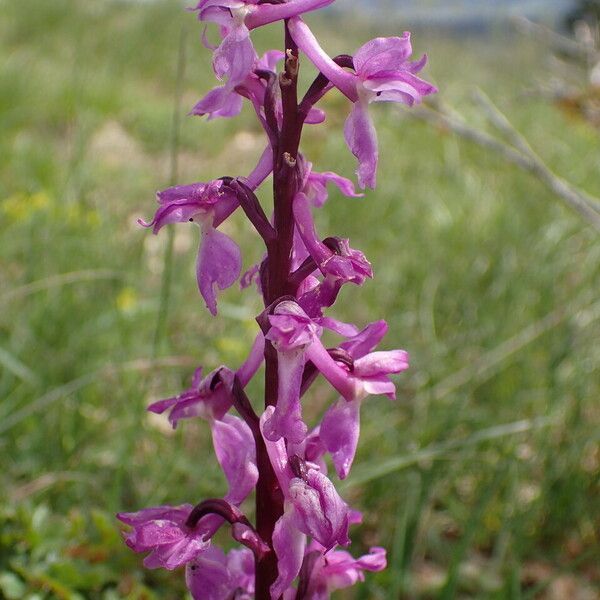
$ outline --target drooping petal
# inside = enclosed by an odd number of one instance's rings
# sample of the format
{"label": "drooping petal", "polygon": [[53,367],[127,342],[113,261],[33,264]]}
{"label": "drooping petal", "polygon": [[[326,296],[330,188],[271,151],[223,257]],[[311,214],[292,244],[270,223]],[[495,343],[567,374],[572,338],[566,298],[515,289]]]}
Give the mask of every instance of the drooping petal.
{"label": "drooping petal", "polygon": [[360,432],[360,400],[347,401],[342,398],[328,409],[323,418],[320,428],[320,438],[327,450],[331,455],[334,466],[340,479],[346,479],[352,465],[356,451]]}
{"label": "drooping petal", "polygon": [[226,78],[228,88],[233,89],[236,85],[241,84],[252,70],[255,63],[258,59],[252,43],[249,36],[249,32],[246,26],[242,24],[232,28],[215,51],[213,55],[213,68],[217,77],[222,80]]}
{"label": "drooping petal", "polygon": [[267,421],[271,419],[275,410],[275,406],[268,406],[260,418],[260,427],[270,461],[280,486],[281,490],[287,490],[290,480],[294,477],[288,463],[288,456],[284,439],[282,438],[276,441],[269,440],[265,435],[265,425]]}
{"label": "drooping petal", "polygon": [[202,226],[202,236],[197,264],[197,281],[200,292],[209,310],[213,315],[217,314],[215,286],[222,290],[231,286],[240,277],[242,261],[240,249],[234,241],[226,235],[216,230],[209,224],[205,222]]}
{"label": "drooping petal", "polygon": [[364,189],[366,187],[375,188],[376,182],[376,174],[378,159],[378,144],[376,131],[368,112],[366,102],[359,101],[354,103],[352,110],[345,123],[344,130],[344,134],[347,145],[351,151],[358,160],[358,165],[357,174],[360,187]]}
{"label": "drooping petal", "polygon": [[241,504],[253,489],[258,479],[258,473],[254,440],[250,429],[246,423],[239,418],[231,415],[225,415],[222,420],[212,420],[211,425],[213,443],[218,461],[225,475],[229,485],[229,490],[223,499],[235,505]]}
{"label": "drooping petal", "polygon": [[271,596],[273,600],[277,600],[290,586],[300,571],[302,565],[306,543],[306,536],[298,530],[295,524],[295,519],[294,510],[291,506],[287,506],[283,516],[276,522],[273,534],[273,548],[277,556],[278,562],[278,575],[276,580],[271,587]]}
{"label": "drooping petal", "polygon": [[320,207],[324,204],[328,197],[327,184],[332,183],[339,189],[342,194],[348,197],[361,197],[364,195],[356,192],[353,182],[350,180],[330,171],[319,173],[312,171],[308,177],[305,192],[315,206]]}

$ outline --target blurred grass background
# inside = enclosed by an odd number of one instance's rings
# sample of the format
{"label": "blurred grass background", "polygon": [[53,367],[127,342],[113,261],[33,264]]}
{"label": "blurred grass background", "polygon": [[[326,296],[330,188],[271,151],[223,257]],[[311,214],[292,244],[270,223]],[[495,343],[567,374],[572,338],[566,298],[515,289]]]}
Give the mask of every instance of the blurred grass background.
{"label": "blurred grass background", "polygon": [[[206,424],[189,422],[175,432],[143,410],[151,401],[187,388],[195,365],[239,364],[255,333],[258,302],[252,291],[228,290],[221,298],[219,319],[211,320],[198,296],[192,271],[197,241],[195,228],[176,227],[172,287],[165,337],[153,351],[167,234],[155,238],[135,222],[154,213],[153,191],[168,186],[178,55],[183,30],[186,66],[182,84],[182,107],[187,111],[212,84],[209,53],[200,46],[198,23],[175,2],[151,3],[12,0],[0,2],[0,540],[0,597],[32,600],[95,598],[183,598],[182,575],[146,570],[121,541],[113,513],[159,503],[194,502],[225,489],[221,474],[216,471]],[[377,278],[360,289],[346,289],[334,315],[362,324],[385,316],[391,326],[386,347],[405,347],[412,355],[411,371],[399,378],[399,402],[370,397],[363,408],[363,435],[353,474],[343,488],[346,497],[365,512],[365,523],[355,532],[354,554],[375,543],[389,548],[390,567],[354,593],[356,598],[594,599],[599,597],[599,318],[600,243],[597,234],[531,178],[479,148],[410,118],[395,107],[375,107],[381,152],[378,189],[361,200],[333,196],[318,217],[321,235],[346,235],[372,260]],[[449,38],[427,29],[414,35],[415,51],[430,53],[427,77],[439,86],[441,97],[478,122],[468,98],[471,86],[480,85],[506,112],[554,170],[590,192],[600,194],[599,133],[541,100],[523,95],[528,86],[549,77],[547,50],[532,41],[499,33],[483,38]],[[265,143],[249,112],[234,120],[184,119],[179,142],[179,183],[248,173]],[[303,148],[318,170],[335,170],[350,177],[355,167],[340,134],[348,106],[333,95],[325,101],[329,124],[308,131]],[[332,53],[351,51],[381,30],[359,22],[314,21]],[[238,214],[226,227],[244,248],[247,267],[259,257],[259,246]],[[256,35],[258,48],[279,47],[279,31],[268,29]],[[321,383],[312,394],[321,411],[331,395]],[[388,35],[404,25],[390,22]]]}

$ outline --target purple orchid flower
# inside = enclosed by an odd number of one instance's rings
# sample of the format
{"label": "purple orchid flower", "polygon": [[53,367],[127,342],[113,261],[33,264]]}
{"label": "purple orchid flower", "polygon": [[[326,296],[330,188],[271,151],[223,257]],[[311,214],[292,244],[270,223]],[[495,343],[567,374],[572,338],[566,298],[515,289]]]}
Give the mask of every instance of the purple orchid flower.
{"label": "purple orchid flower", "polygon": [[[254,65],[253,70],[248,73],[242,82],[232,85],[228,82],[209,91],[190,111],[191,115],[203,116],[207,115],[209,120],[221,117],[227,118],[237,116],[241,111],[244,97],[251,102],[256,114],[264,129],[268,132],[265,110],[265,99],[267,91],[267,83],[263,73],[271,73],[274,78],[277,74],[276,69],[277,63],[286,56],[283,52],[276,50],[269,50]],[[319,124],[325,120],[325,112],[312,106],[305,119],[306,124]],[[279,126],[281,126],[283,109],[282,110],[281,95],[276,95],[274,109]]]}
{"label": "purple orchid flower", "polygon": [[357,173],[360,186],[374,188],[376,184],[376,173],[378,158],[377,135],[367,109],[369,103],[383,101],[400,102],[410,106],[421,101],[423,97],[437,91],[435,87],[415,75],[424,68],[427,60],[426,55],[414,63],[408,60],[412,54],[412,49],[409,32],[405,32],[402,37],[376,38],[366,43],[355,53],[353,61],[355,73],[351,73],[338,66],[324,51],[307,25],[299,17],[289,21],[289,29],[297,45],[315,65],[333,84],[353,102],[353,107],[344,127],[345,138],[348,146],[359,162]]}
{"label": "purple orchid flower", "polygon": [[[215,180],[210,182],[176,186],[157,193],[159,207],[150,223],[139,221],[144,227],[151,227],[156,235],[165,224],[187,222],[195,222],[200,226],[201,238],[196,267],[196,272],[198,287],[210,312],[216,316],[217,309],[215,287],[223,290],[231,286],[240,277],[242,260],[240,249],[232,239],[215,228],[238,207],[237,196],[220,180]],[[264,151],[257,166],[246,181],[253,190],[267,177],[272,168],[271,152]]]}
{"label": "purple orchid flower", "polygon": [[214,225],[216,204],[220,202],[232,203],[236,201],[232,192],[225,188],[222,181],[217,180],[206,184],[200,183],[173,187],[158,193],[157,198],[160,206],[152,222],[145,226],[153,226],[153,230],[156,234],[165,224],[190,221],[199,224],[201,232],[201,239],[196,268],[197,284],[210,312],[215,315],[217,311],[216,303],[215,286],[222,290],[228,288],[239,278],[241,270],[241,252],[236,243],[226,235],[216,229]]}
{"label": "purple orchid flower", "polygon": [[[364,580],[364,571],[377,572],[383,570],[387,565],[385,549],[378,547],[371,548],[368,554],[356,559],[346,551],[335,550],[325,554],[313,543],[307,548],[306,555],[313,553],[318,556],[313,563],[308,584],[303,596],[304,600],[329,600],[331,592],[350,587]],[[284,600],[294,600],[297,590],[290,590],[283,595]]]}
{"label": "purple orchid flower", "polygon": [[[242,288],[256,281],[266,309],[256,318],[261,330],[246,361],[235,372],[223,365],[205,376],[197,368],[190,388],[179,395],[151,404],[149,411],[168,414],[173,428],[184,418],[199,417],[209,424],[216,457],[228,485],[224,497],[205,500],[196,505],[160,506],[118,516],[129,528],[124,539],[135,551],[147,553],[145,564],[152,568],[186,566],[186,582],[193,598],[211,600],[320,600],[363,579],[365,572],[385,568],[385,551],[379,547],[357,559],[338,547],[349,545],[349,527],[363,518],[340,497],[327,473],[327,453],[340,479],[347,477],[357,449],[361,403],[368,395],[383,394],[393,399],[397,390],[390,376],[408,368],[408,355],[402,350],[376,350],[388,327],[382,320],[361,329],[326,314],[346,284],[363,285],[373,274],[370,262],[343,237],[318,237],[311,211],[327,202],[330,183],[347,197],[360,197],[351,181],[331,171],[318,173],[299,150],[304,123],[321,123],[326,115],[314,105],[328,92],[337,87],[353,104],[344,128],[346,142],[358,160],[358,182],[361,187],[375,187],[378,154],[376,134],[367,109],[373,101],[391,101],[412,105],[436,90],[417,76],[427,58],[412,63],[410,36],[373,39],[354,54],[328,58],[301,17],[304,13],[329,5],[334,0],[197,0],[198,20],[219,25],[221,42],[213,48],[213,69],[220,82],[194,106],[192,113],[212,118],[236,116],[248,99],[267,138],[267,147],[249,177],[231,177],[172,187],[157,194],[158,208],[151,223],[141,223],[156,233],[167,224],[193,221],[200,226],[201,238],[196,270],[199,291],[212,315],[217,312],[217,293],[240,279],[242,263],[240,248],[219,227],[239,206],[266,247],[260,262],[241,277]],[[341,396],[310,429],[303,419],[301,400],[320,373]],[[286,52],[270,50],[259,59],[249,35],[253,28],[284,20]],[[260,416],[247,392],[248,383],[265,363],[264,412]],[[299,94],[299,51],[307,55],[320,71],[302,98]],[[234,540],[247,548],[224,552],[213,544],[213,536],[227,522]],[[273,212],[270,219],[255,190],[273,172]],[[239,507],[255,490],[256,530]],[[321,338],[324,328],[343,338],[335,348],[326,348]]]}
{"label": "purple orchid flower", "polygon": [[186,584],[194,600],[251,600],[254,596],[254,557],[249,549],[235,549],[226,554],[219,548],[212,546],[192,561],[186,565]]}
{"label": "purple orchid flower", "polygon": [[[232,86],[228,83],[212,89],[195,105],[190,114],[201,116],[208,115],[208,120],[220,117],[233,117],[240,113],[244,96],[250,99],[258,116],[264,121],[264,100],[266,89],[266,83],[252,71],[246,74],[244,80]],[[285,57],[283,52],[273,50],[266,52],[263,56],[254,66],[254,70],[268,71],[275,74],[276,64]]]}
{"label": "purple orchid flower", "polygon": [[222,419],[231,407],[233,401],[232,396],[233,372],[226,367],[220,366],[202,379],[202,367],[197,368],[194,374],[191,387],[179,395],[155,402],[148,406],[148,411],[159,414],[169,410],[169,420],[174,430],[181,419],[200,417],[206,420],[217,419]]}
{"label": "purple orchid flower", "polygon": [[145,509],[132,513],[121,513],[117,515],[118,519],[132,527],[132,531],[126,534],[125,539],[128,546],[136,552],[151,552],[144,560],[145,567],[153,569],[161,567],[169,570],[173,570],[190,562],[207,549],[210,544],[210,539],[215,531],[215,523],[212,516],[206,517],[194,528],[189,528],[186,524],[193,507],[187,503],[178,507],[164,506]]}

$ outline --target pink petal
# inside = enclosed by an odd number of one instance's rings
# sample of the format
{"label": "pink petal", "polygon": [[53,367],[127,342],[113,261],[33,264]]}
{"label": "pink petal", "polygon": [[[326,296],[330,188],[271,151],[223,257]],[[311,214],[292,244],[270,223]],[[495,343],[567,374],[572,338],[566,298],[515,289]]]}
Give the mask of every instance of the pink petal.
{"label": "pink petal", "polygon": [[403,37],[380,37],[369,41],[356,51],[353,62],[357,73],[363,80],[370,76],[370,75],[379,71],[392,69],[407,60],[412,55],[412,48],[410,40],[410,32],[404,32]]}
{"label": "pink petal", "polygon": [[216,299],[214,289],[215,285],[222,290],[231,286],[240,277],[242,261],[240,250],[236,243],[227,236],[204,222],[202,228],[202,236],[196,269],[198,286],[201,294],[204,299],[209,310],[215,316],[217,312]]}
{"label": "pink petal", "polygon": [[292,18],[288,23],[289,30],[294,40],[297,44],[300,50],[308,57],[318,70],[322,73],[341,91],[354,103],[358,98],[356,87],[357,79],[355,75],[346,71],[334,62],[329,56],[321,47],[309,27],[299,18]]}
{"label": "pink petal", "polygon": [[246,423],[239,418],[232,415],[225,415],[222,420],[212,420],[211,425],[213,443],[218,461],[229,483],[229,490],[224,499],[235,505],[241,504],[254,488],[258,479],[258,471],[256,463],[255,443],[250,429]]}
{"label": "pink petal", "polygon": [[357,158],[359,163],[357,171],[358,181],[361,188],[369,187],[373,189],[376,184],[376,173],[378,158],[378,150],[377,135],[373,124],[368,113],[367,105],[360,101],[354,103],[353,108],[345,123],[344,130],[344,134],[346,142],[351,151]]}
{"label": "pink petal", "polygon": [[273,548],[277,556],[278,562],[278,575],[276,580],[271,587],[271,595],[272,599],[277,600],[290,586],[299,573],[303,561],[306,542],[306,537],[296,527],[294,521],[293,509],[289,508],[276,523],[273,534]]}
{"label": "pink petal", "polygon": [[340,399],[328,409],[323,418],[320,428],[320,437],[327,450],[331,455],[334,466],[340,479],[345,479],[349,472],[356,452],[360,430],[360,400],[348,401]]}

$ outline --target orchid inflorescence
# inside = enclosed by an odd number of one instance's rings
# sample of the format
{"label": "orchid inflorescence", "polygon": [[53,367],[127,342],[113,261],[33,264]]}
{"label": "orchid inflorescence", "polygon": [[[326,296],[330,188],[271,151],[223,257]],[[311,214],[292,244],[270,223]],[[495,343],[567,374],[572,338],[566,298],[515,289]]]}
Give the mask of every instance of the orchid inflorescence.
{"label": "orchid inflorescence", "polygon": [[[383,394],[395,399],[395,385],[389,377],[408,368],[408,354],[402,350],[375,351],[388,329],[383,319],[360,328],[325,315],[325,310],[334,304],[344,284],[361,285],[373,272],[363,253],[350,247],[348,239],[318,236],[312,213],[328,199],[328,183],[334,184],[344,196],[360,196],[351,181],[332,172],[319,173],[299,150],[303,125],[323,123],[326,114],[315,105],[335,87],[353,103],[343,131],[348,146],[358,160],[357,179],[361,187],[375,188],[378,154],[376,133],[367,108],[372,101],[389,101],[412,105],[436,89],[415,75],[425,66],[426,57],[412,63],[410,34],[370,40],[352,55],[327,56],[301,15],[332,4],[333,0],[201,0],[195,8],[200,21],[219,25],[220,45],[211,46],[204,31],[203,42],[213,50],[213,69],[220,83],[195,105],[191,113],[211,118],[236,116],[247,99],[266,134],[267,145],[254,170],[246,177],[228,177],[166,189],[157,195],[159,206],[151,223],[141,223],[157,232],[166,224],[192,221],[200,225],[201,237],[196,270],[199,291],[212,315],[217,315],[217,290],[230,287],[239,279],[243,288],[256,281],[266,309],[256,318],[260,329],[246,361],[235,371],[222,366],[203,377],[201,368],[196,371],[191,388],[175,397],[153,403],[148,410],[167,414],[173,428],[182,419],[201,417],[210,425],[216,457],[230,487],[223,498],[205,500],[197,505],[161,506],[118,515],[130,528],[124,540],[135,552],[148,552],[144,562],[148,568],[185,569],[187,585],[194,599],[320,600],[363,579],[365,571],[381,571],[386,565],[385,550],[377,547],[358,559],[338,548],[349,545],[349,527],[362,519],[340,496],[327,472],[327,454],[339,479],[347,478],[357,449],[361,403],[368,395]],[[218,227],[240,206],[266,246],[263,261],[242,275],[242,257],[238,245]],[[303,419],[301,399],[321,374],[339,394],[339,399],[326,410],[320,424],[310,429]],[[251,29],[282,20],[285,31],[285,53],[271,49],[259,58],[250,39]],[[259,416],[244,389],[265,363],[265,409]],[[319,72],[302,99],[298,97],[299,55],[304,54]],[[273,174],[274,211],[269,219],[254,191]],[[225,553],[211,539],[224,524],[241,547]],[[254,526],[239,507],[254,490],[256,505]],[[335,348],[327,348],[321,339],[325,328],[342,340]]]}

